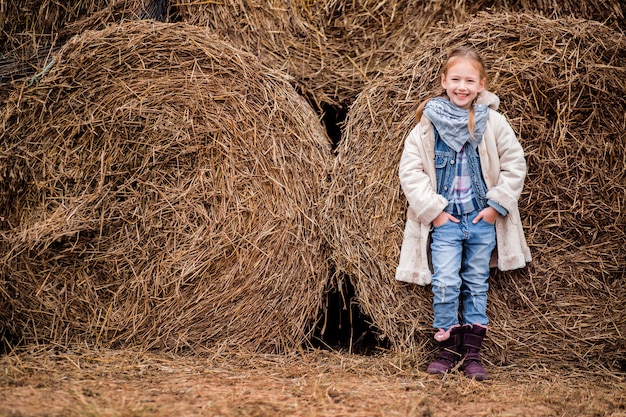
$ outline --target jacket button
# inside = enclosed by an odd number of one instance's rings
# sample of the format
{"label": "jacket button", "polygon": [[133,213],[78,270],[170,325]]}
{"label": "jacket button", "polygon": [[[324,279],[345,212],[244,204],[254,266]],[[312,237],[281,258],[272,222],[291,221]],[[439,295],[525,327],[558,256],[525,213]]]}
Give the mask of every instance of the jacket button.
{"label": "jacket button", "polygon": [[451,160],[450,163],[452,165],[456,164],[455,163],[455,160]]}

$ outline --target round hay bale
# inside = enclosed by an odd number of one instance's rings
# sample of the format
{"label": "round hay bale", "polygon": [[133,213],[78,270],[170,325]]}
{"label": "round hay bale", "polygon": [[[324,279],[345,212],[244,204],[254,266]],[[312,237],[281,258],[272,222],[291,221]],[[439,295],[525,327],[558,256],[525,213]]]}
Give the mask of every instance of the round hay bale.
{"label": "round hay bale", "polygon": [[2,186],[2,252],[3,308],[0,323],[27,341],[47,341],[64,344],[79,341],[108,345],[173,350],[220,345],[244,348],[253,351],[281,351],[300,346],[315,326],[328,278],[327,254],[319,223],[331,161],[330,142],[312,108],[292,88],[286,76],[263,67],[254,57],[191,25],[138,21],[80,34],[65,45],[55,57],[56,63],[33,85],[11,96],[3,119],[0,182]]}
{"label": "round hay bale", "polygon": [[626,65],[626,37],[599,22],[570,18],[551,20],[537,15],[508,14],[482,14],[456,27],[442,26],[433,31],[404,63],[367,87],[350,108],[335,164],[326,217],[335,218],[333,251],[338,271],[353,281],[359,305],[396,349],[424,349],[424,340],[432,340],[431,289],[394,281],[405,219],[406,201],[399,186],[397,170],[405,138],[415,123],[415,110],[422,100],[442,93],[439,73],[449,49],[462,44],[473,46],[482,53],[489,70],[489,89],[501,97],[501,111],[508,117],[527,154],[528,174],[520,208],[534,262],[526,269],[492,275],[489,310],[491,329],[486,355],[490,362],[502,363],[526,359],[543,363],[612,366],[624,358],[626,318],[624,303],[626,252],[626,211],[623,204],[626,191]]}
{"label": "round hay bale", "polygon": [[97,9],[86,15],[68,22],[63,28],[61,32],[64,38],[79,34],[86,30],[99,30],[104,28],[109,24],[113,23],[118,24],[133,20],[154,20],[164,22],[170,22],[170,10],[171,8],[169,0],[115,0],[109,2],[107,6]]}

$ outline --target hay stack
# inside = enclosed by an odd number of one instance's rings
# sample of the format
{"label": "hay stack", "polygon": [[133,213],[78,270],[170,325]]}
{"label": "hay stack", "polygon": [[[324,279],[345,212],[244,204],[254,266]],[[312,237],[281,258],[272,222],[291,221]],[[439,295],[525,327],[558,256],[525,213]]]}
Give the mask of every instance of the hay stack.
{"label": "hay stack", "polygon": [[108,3],[109,5],[96,10],[84,16],[68,22],[63,29],[62,33],[64,37],[76,35],[86,30],[97,30],[102,29],[107,25],[112,23],[121,24],[128,21],[137,20],[154,20],[164,22],[169,22],[170,7],[169,0],[116,0]]}
{"label": "hay stack", "polygon": [[300,345],[312,329],[317,318],[328,277],[327,258],[319,228],[321,201],[330,168],[330,142],[310,106],[293,90],[285,76],[261,66],[255,58],[190,25],[151,23],[139,21],[79,35],[63,47],[51,69],[33,86],[11,96],[3,118],[1,187],[2,248],[2,305],[0,322],[25,340],[64,343],[78,341],[145,348],[178,349],[220,345],[235,346],[255,351],[280,351]]}
{"label": "hay stack", "polygon": [[530,0],[518,2],[512,2],[497,0],[482,0],[477,2],[472,1],[468,2],[462,1],[463,5],[473,13],[482,11],[499,12],[523,12],[535,14],[554,19],[575,18],[598,21],[612,26],[616,29],[620,27],[624,28],[626,23],[626,9],[623,1],[617,0],[593,0],[584,2],[573,0],[562,0],[557,2],[550,0]]}
{"label": "hay stack", "polygon": [[508,273],[496,273],[491,282],[489,313],[492,320],[487,359],[500,363],[526,358],[544,363],[614,366],[625,356],[626,311],[624,306],[626,251],[626,135],[625,131],[626,85],[626,37],[597,22],[570,18],[553,20],[527,14],[482,14],[455,28],[441,26],[425,39],[404,63],[364,90],[349,111],[334,170],[328,216],[335,219],[335,262],[355,285],[359,304],[396,349],[420,349],[432,336],[431,289],[394,282],[405,217],[406,201],[400,189],[396,171],[406,136],[415,123],[414,110],[423,99],[441,94],[439,71],[449,48],[467,43],[481,51],[489,68],[490,89],[502,98],[501,111],[508,116],[527,153],[528,175],[520,206],[534,260],[529,268]]}
{"label": "hay stack", "polygon": [[[293,76],[297,86],[317,107],[324,110],[327,105],[347,107],[366,84],[373,80],[385,69],[396,64],[417,46],[422,35],[438,21],[446,21],[454,24],[481,10],[526,11],[553,17],[573,16],[609,22],[624,27],[624,7],[619,0],[578,2],[572,1],[558,2],[539,0],[511,4],[497,0],[465,1],[393,0],[389,1],[349,0],[315,1],[287,0],[171,1],[165,0],[91,0],[27,1],[20,4],[13,0],[0,0],[0,6],[7,12],[0,16],[0,44],[6,51],[36,44],[40,47],[53,43],[62,44],[68,37],[87,29],[101,29],[105,23],[142,19],[152,19],[169,22],[179,19],[192,24],[208,28],[238,47],[254,53],[268,66],[285,71]],[[29,50],[25,63],[35,60],[34,54]]]}

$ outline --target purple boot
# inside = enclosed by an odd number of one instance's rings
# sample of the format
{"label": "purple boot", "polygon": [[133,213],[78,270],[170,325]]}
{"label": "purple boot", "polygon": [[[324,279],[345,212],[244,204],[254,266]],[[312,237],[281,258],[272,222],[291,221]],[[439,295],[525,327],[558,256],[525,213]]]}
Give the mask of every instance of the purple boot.
{"label": "purple boot", "polygon": [[457,325],[449,330],[449,337],[444,340],[438,340],[438,345],[441,350],[436,358],[427,368],[427,372],[433,374],[445,374],[455,367],[457,363],[461,358],[461,345],[462,327]]}
{"label": "purple boot", "polygon": [[475,379],[479,381],[488,380],[488,374],[481,362],[480,351],[482,343],[487,331],[487,327],[476,324],[474,326],[470,325],[464,325],[462,335],[462,352],[464,356],[462,366],[463,371],[468,378]]}

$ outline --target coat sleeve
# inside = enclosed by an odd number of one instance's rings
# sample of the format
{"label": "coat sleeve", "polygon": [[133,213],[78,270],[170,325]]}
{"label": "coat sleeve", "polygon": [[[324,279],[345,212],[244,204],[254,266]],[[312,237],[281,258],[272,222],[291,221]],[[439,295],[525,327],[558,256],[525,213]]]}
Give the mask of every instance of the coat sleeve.
{"label": "coat sleeve", "polygon": [[517,210],[517,203],[522,191],[526,174],[526,163],[523,149],[510,125],[502,115],[493,111],[493,117],[498,118],[497,123],[494,123],[494,132],[499,162],[499,173],[496,185],[489,186],[489,190],[487,194],[487,198],[506,208],[509,212]]}
{"label": "coat sleeve", "polygon": [[399,176],[402,189],[408,201],[409,207],[415,214],[416,220],[422,223],[429,224],[441,213],[447,205],[446,199],[442,196],[436,193],[435,185],[436,181],[436,175],[434,165],[434,161],[428,157],[424,143],[424,136],[423,125],[418,124],[410,133],[405,141],[404,147],[399,167]]}

